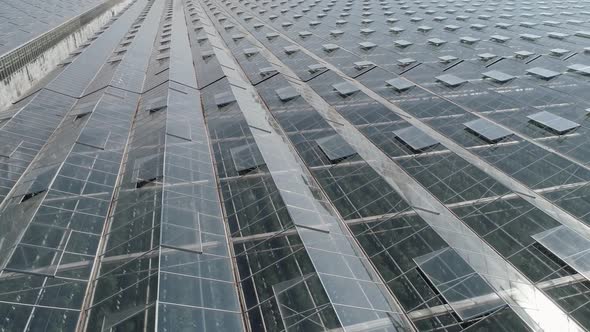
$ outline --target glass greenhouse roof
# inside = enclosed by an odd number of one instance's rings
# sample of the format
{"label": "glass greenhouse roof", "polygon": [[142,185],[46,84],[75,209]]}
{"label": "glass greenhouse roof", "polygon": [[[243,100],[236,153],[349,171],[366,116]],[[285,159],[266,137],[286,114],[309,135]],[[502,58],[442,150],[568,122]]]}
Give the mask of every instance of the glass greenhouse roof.
{"label": "glass greenhouse roof", "polygon": [[[488,1],[452,0],[117,0],[104,4],[121,8],[108,19],[88,24],[88,11],[99,3],[95,1],[5,2],[0,5],[0,50],[12,50],[11,57],[0,57],[0,81],[19,98],[0,110],[0,331],[431,331],[590,331],[590,149],[589,130],[590,2],[567,0]],[[24,44],[81,15],[85,31],[58,29],[76,41],[53,59],[47,52],[36,58]],[[50,71],[26,90],[19,76],[37,69],[40,60],[51,60]]]}

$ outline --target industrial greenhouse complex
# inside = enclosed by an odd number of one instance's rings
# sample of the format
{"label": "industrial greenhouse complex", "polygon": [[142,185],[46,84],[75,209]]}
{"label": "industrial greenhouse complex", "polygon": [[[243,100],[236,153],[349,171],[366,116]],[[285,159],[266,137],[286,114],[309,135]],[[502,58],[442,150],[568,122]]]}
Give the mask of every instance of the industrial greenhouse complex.
{"label": "industrial greenhouse complex", "polygon": [[590,0],[0,0],[0,332],[154,332],[365,332],[451,332],[590,331]]}

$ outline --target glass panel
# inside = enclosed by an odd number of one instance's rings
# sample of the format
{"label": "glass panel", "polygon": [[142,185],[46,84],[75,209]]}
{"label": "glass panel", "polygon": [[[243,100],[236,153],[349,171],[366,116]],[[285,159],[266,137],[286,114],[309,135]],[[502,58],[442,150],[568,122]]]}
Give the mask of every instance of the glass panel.
{"label": "glass panel", "polygon": [[464,321],[486,314],[500,307],[505,305],[504,301],[499,297],[485,280],[478,274],[452,249],[447,248],[414,258],[414,260],[421,271],[459,316]]}
{"label": "glass panel", "polygon": [[535,239],[535,240],[578,272],[583,275],[586,279],[590,280],[590,240],[587,239],[565,226],[560,226],[531,236]]}

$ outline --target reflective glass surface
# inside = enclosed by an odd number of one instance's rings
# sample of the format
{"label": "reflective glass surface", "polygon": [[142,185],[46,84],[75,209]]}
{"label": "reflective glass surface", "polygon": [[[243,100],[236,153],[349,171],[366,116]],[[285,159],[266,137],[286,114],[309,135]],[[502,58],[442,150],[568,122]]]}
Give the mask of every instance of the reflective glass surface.
{"label": "reflective glass surface", "polygon": [[[29,91],[22,91],[18,81],[1,81],[23,96],[0,113],[0,330],[13,331],[448,331],[590,331],[590,162],[588,77],[590,69],[588,2],[561,0],[495,1],[283,0],[134,0],[80,45]],[[0,49],[15,49],[23,59],[31,54],[19,46],[99,4],[95,1],[48,1],[36,4],[5,1],[0,4]]]}

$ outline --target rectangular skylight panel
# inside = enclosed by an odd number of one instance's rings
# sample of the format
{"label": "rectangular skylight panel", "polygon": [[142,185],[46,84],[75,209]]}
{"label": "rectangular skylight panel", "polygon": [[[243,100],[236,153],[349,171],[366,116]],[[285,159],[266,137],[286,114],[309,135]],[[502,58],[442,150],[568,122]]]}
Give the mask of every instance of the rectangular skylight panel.
{"label": "rectangular skylight panel", "polygon": [[564,39],[568,37],[569,37],[569,35],[564,33],[556,32],[550,32],[549,34],[548,32],[548,37],[556,39]]}
{"label": "rectangular skylight panel", "polygon": [[399,140],[400,140],[414,151],[419,152],[440,143],[416,127],[411,126],[401,129],[397,130],[393,132]]}
{"label": "rectangular skylight panel", "polygon": [[580,37],[586,38],[590,38],[590,31],[578,31],[573,35]]}
{"label": "rectangular skylight panel", "polygon": [[412,58],[403,58],[398,60],[399,65],[403,67],[408,66],[412,64],[416,63],[416,60]]}
{"label": "rectangular skylight panel", "polygon": [[529,74],[531,74],[540,77],[544,79],[550,79],[560,75],[560,73],[546,69],[539,67],[536,67],[525,70]]}
{"label": "rectangular skylight panel", "polygon": [[489,78],[497,82],[504,83],[514,79],[514,76],[498,71],[494,70],[493,70],[491,71],[485,72],[481,75],[486,78]]}
{"label": "rectangular skylight panel", "polygon": [[144,110],[152,112],[158,111],[167,106],[167,99],[166,95],[161,97],[153,98],[146,101],[144,105]]}
{"label": "rectangular skylight panel", "polygon": [[444,63],[448,63],[454,61],[458,59],[457,57],[448,55],[444,55],[446,56],[442,56],[438,57],[439,60]]}
{"label": "rectangular skylight panel", "polygon": [[326,69],[325,65],[321,64],[313,64],[308,66],[308,70],[309,72],[314,73],[325,70]]}
{"label": "rectangular skylight panel", "polygon": [[585,278],[590,279],[590,240],[575,232],[566,226],[562,225],[531,236],[540,244],[560,259],[566,263],[577,272],[584,276]]}
{"label": "rectangular skylight panel", "polygon": [[232,157],[236,171],[241,174],[243,174],[253,170],[265,164],[263,159],[255,145],[251,144],[246,144],[241,146],[235,147],[230,149],[230,153]]}
{"label": "rectangular skylight panel", "polygon": [[22,184],[16,187],[17,189],[14,195],[18,196],[32,193],[36,193],[44,191],[48,189],[56,173],[59,166],[59,163],[32,169],[30,173],[24,176]]}
{"label": "rectangular skylight panel", "polygon": [[477,54],[477,55],[481,60],[485,61],[489,61],[496,57],[496,55],[491,53],[480,53],[482,54]]}
{"label": "rectangular skylight panel", "polygon": [[467,130],[473,133],[487,141],[491,143],[497,142],[513,134],[512,132],[497,125],[487,120],[483,119],[477,119],[472,121],[464,123]]}
{"label": "rectangular skylight panel", "polygon": [[336,44],[330,43],[326,44],[321,45],[326,52],[332,52],[340,48],[341,47]]}
{"label": "rectangular skylight panel", "polygon": [[391,79],[386,81],[386,84],[396,90],[401,92],[409,89],[416,85],[406,79],[399,77],[397,78]]}
{"label": "rectangular skylight panel", "polygon": [[354,65],[357,70],[360,70],[372,67],[374,66],[373,62],[369,61],[357,61],[359,62],[354,62]]}
{"label": "rectangular skylight panel", "polygon": [[469,44],[473,44],[479,41],[480,39],[468,36],[464,37],[461,37],[460,40],[463,43]]}
{"label": "rectangular skylight panel", "polygon": [[212,50],[206,50],[201,52],[201,55],[203,59],[207,59],[207,58],[215,56],[215,52]]}
{"label": "rectangular skylight panel", "polygon": [[520,38],[526,40],[534,41],[539,39],[542,37],[537,35],[531,34],[526,33],[524,34],[520,34]]}
{"label": "rectangular skylight panel", "polygon": [[283,48],[285,53],[290,54],[292,54],[298,51],[299,51],[299,47],[294,45],[290,45]]}
{"label": "rectangular skylight panel", "polygon": [[397,46],[402,48],[407,47],[413,44],[412,42],[405,40],[398,40],[393,43]]}
{"label": "rectangular skylight panel", "polygon": [[532,28],[538,24],[536,22],[532,22],[524,21],[525,22],[520,22],[520,24],[518,25],[528,28]]}
{"label": "rectangular skylight panel", "polygon": [[493,35],[489,38],[493,41],[500,42],[500,43],[505,42],[511,39],[510,38],[510,37],[499,35]]}
{"label": "rectangular skylight panel", "polygon": [[474,271],[464,259],[454,250],[450,248],[446,248],[421,256],[414,258],[415,263],[422,273],[436,289],[460,318],[464,321],[487,314],[507,304],[498,296],[498,295],[487,282],[487,281]]}
{"label": "rectangular skylight panel", "polygon": [[76,105],[74,109],[70,112],[70,115],[75,116],[83,115],[86,114],[91,113],[94,109],[97,103],[96,101],[90,101],[92,102],[88,102]]}
{"label": "rectangular skylight panel", "polygon": [[191,140],[191,133],[190,124],[185,122],[173,121],[169,121],[167,125],[166,132],[169,135],[189,141]]}
{"label": "rectangular skylight panel", "polygon": [[137,184],[138,183],[152,179],[156,179],[161,178],[162,174],[162,169],[160,166],[162,163],[163,155],[159,153],[155,153],[153,154],[138,158],[133,161],[133,167],[134,171],[137,175],[135,180]]}
{"label": "rectangular skylight panel", "polygon": [[245,55],[248,56],[252,56],[258,53],[259,51],[259,49],[257,48],[247,48],[243,50]]}
{"label": "rectangular skylight panel", "polygon": [[298,91],[294,88],[290,86],[286,87],[275,90],[280,100],[284,102],[292,99],[300,95]]}
{"label": "rectangular skylight panel", "polygon": [[523,59],[531,56],[535,54],[535,53],[528,51],[524,51],[524,50],[522,51],[518,51],[514,52],[515,56],[518,58]]}
{"label": "rectangular skylight panel", "polygon": [[114,63],[122,60],[124,56],[125,55],[120,55],[112,57],[106,62],[113,63]]}
{"label": "rectangular skylight panel", "polygon": [[357,153],[341,136],[337,135],[333,135],[315,140],[322,151],[331,162],[334,163],[351,156]]}
{"label": "rectangular skylight panel", "polygon": [[437,46],[442,45],[446,43],[446,41],[439,38],[432,38],[428,40],[429,43]]}
{"label": "rectangular skylight panel", "polygon": [[331,86],[340,94],[344,96],[348,96],[360,90],[350,82],[342,82]]}
{"label": "rectangular skylight panel", "polygon": [[588,75],[590,75],[590,66],[585,65],[581,64],[574,64],[567,67],[567,68],[572,71]]}
{"label": "rectangular skylight panel", "polygon": [[532,122],[541,127],[546,128],[550,130],[559,134],[562,134],[572,130],[580,126],[580,124],[561,117],[554,114],[546,111],[542,111],[528,116],[526,117]]}
{"label": "rectangular skylight panel", "polygon": [[61,65],[66,65],[72,63],[74,59],[73,57],[70,57],[66,58],[62,63],[61,61]]}
{"label": "rectangular skylight panel", "polygon": [[267,77],[275,74],[278,72],[275,68],[271,66],[272,67],[266,67],[262,68],[259,70],[259,74],[263,77]]}
{"label": "rectangular skylight panel", "polygon": [[498,22],[495,26],[499,28],[506,29],[512,26],[512,24],[500,22],[499,24]]}
{"label": "rectangular skylight panel", "polygon": [[451,74],[442,74],[444,75],[437,76],[435,77],[437,81],[441,82],[446,85],[451,87],[455,87],[467,82],[465,79],[463,79]]}
{"label": "rectangular skylight panel", "polygon": [[377,44],[370,42],[360,42],[359,44],[360,48],[364,49],[366,50],[371,49],[377,46]]}
{"label": "rectangular skylight panel", "polygon": [[216,94],[214,97],[216,104],[218,107],[222,107],[232,103],[235,102],[235,98],[232,92],[226,92],[224,93]]}
{"label": "rectangular skylight panel", "polygon": [[556,56],[563,56],[570,52],[569,50],[565,49],[557,48],[555,48],[550,50],[550,54]]}

